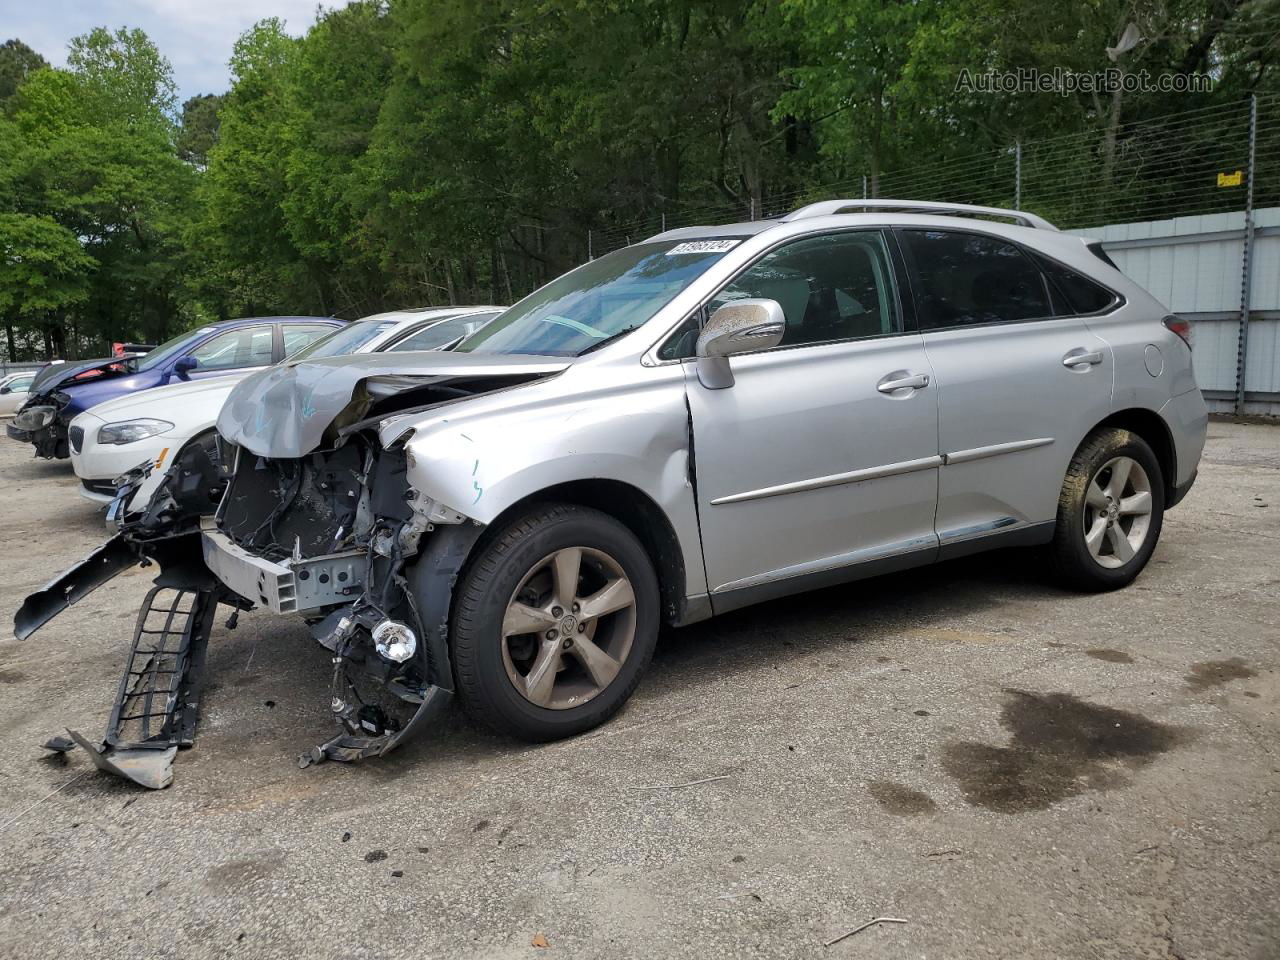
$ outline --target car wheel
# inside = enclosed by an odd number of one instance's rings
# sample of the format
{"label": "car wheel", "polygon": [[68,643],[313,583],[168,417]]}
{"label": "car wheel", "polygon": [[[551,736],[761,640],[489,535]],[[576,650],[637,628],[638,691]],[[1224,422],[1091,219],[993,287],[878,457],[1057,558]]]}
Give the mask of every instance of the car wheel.
{"label": "car wheel", "polygon": [[466,711],[494,729],[529,741],[546,741],[574,735],[603,723],[629,698],[653,653],[660,620],[659,588],[651,562],[639,541],[625,526],[600,511],[570,505],[544,504],[516,519],[481,546],[458,591],[451,624],[451,649],[459,693]]}
{"label": "car wheel", "polygon": [[1127,430],[1107,427],[1091,434],[1078,449],[1068,468],[1060,496],[1051,555],[1054,568],[1062,580],[1074,588],[1096,591],[1116,589],[1130,584],[1144,568],[1156,546],[1162,526],[1164,503],[1164,483],[1160,465],[1149,445],[1142,438]]}

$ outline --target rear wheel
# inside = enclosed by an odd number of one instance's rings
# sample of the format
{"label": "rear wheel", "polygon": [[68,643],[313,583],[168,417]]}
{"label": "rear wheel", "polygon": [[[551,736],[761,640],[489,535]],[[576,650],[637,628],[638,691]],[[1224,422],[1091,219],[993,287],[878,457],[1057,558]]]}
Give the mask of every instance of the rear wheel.
{"label": "rear wheel", "polygon": [[1108,590],[1126,586],[1143,570],[1155,548],[1162,525],[1164,505],[1164,483],[1159,463],[1149,445],[1133,432],[1116,428],[1104,428],[1090,435],[1074,455],[1063,483],[1051,551],[1054,567],[1061,578],[1070,585],[1085,590]]}
{"label": "rear wheel", "polygon": [[573,735],[602,723],[618,710],[633,691],[656,646],[660,609],[657,579],[644,548],[625,526],[599,511],[568,505],[544,505],[513,521],[483,548],[464,578],[453,613],[451,643],[460,696],[467,711],[496,730],[525,740],[542,741]]}

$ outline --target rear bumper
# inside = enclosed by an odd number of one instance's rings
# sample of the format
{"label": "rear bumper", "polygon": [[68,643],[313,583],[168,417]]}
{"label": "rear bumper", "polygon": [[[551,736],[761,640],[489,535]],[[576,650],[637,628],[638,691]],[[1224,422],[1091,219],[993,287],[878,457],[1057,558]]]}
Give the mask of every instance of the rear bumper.
{"label": "rear bumper", "polygon": [[[1182,489],[1184,495],[1194,481],[1207,435],[1208,410],[1200,389],[1193,389],[1170,399],[1162,407],[1159,412],[1169,429],[1174,447],[1176,470],[1171,484],[1175,491]],[[1176,503],[1180,498],[1175,494],[1169,505]]]}

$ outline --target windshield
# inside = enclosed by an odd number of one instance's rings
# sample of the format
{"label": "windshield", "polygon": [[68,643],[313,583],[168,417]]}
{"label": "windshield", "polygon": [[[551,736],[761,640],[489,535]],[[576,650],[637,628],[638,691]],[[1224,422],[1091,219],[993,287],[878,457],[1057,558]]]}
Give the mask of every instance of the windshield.
{"label": "windshield", "polygon": [[529,295],[456,348],[460,352],[575,356],[644,324],[694,280],[743,238],[707,238],[683,242],[674,240],[638,244],[607,255],[582,266]]}
{"label": "windshield", "polygon": [[152,369],[162,364],[172,357],[182,356],[202,337],[214,331],[213,327],[203,327],[179,335],[158,346],[135,361],[137,371],[144,371]]}
{"label": "windshield", "polygon": [[475,332],[488,321],[499,315],[498,313],[482,313],[457,316],[428,326],[413,333],[389,348],[390,352],[400,352],[430,350],[436,350]]}
{"label": "windshield", "polygon": [[363,321],[356,320],[294,352],[286,358],[289,362],[351,354],[377,336],[391,329],[398,323],[394,320],[378,321],[371,320]]}

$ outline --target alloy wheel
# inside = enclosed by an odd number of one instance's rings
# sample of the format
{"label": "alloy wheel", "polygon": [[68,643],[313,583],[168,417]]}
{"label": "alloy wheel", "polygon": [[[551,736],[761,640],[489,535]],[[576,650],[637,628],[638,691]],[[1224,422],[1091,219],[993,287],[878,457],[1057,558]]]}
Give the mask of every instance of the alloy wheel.
{"label": "alloy wheel", "polygon": [[504,665],[511,683],[526,700],[542,708],[564,710],[579,706],[602,692],[618,676],[630,653],[636,633],[636,602],[633,587],[619,563],[603,551],[585,547],[568,547],[544,557],[527,572],[509,600],[504,616],[501,642]]}
{"label": "alloy wheel", "polygon": [[1090,554],[1099,565],[1112,569],[1123,566],[1140,551],[1150,531],[1153,506],[1150,479],[1140,463],[1126,455],[1108,460],[1092,478],[1086,490],[1083,526],[1086,546]]}

